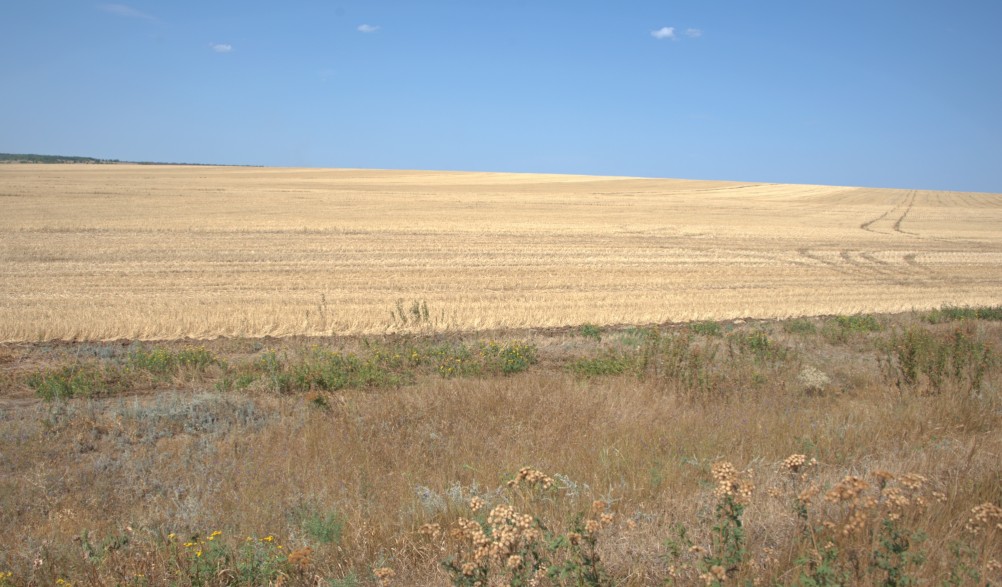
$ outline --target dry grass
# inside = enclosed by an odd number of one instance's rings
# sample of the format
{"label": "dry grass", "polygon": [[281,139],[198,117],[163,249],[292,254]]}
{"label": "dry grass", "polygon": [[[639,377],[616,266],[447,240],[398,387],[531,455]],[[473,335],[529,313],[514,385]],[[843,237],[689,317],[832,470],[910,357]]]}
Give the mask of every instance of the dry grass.
{"label": "dry grass", "polygon": [[[900,510],[904,521],[929,536],[921,546],[929,560],[910,571],[927,584],[940,584],[957,565],[950,543],[964,540],[980,549],[969,562],[984,572],[1002,556],[1002,535],[988,524],[977,539],[965,528],[975,506],[1002,503],[1002,413],[997,360],[1002,341],[999,323],[979,321],[930,325],[909,315],[876,319],[878,330],[856,328],[863,320],[814,320],[815,332],[778,323],[726,325],[683,340],[705,358],[712,386],[685,379],[676,347],[660,342],[639,374],[583,377],[572,369],[577,360],[636,349],[639,334],[634,329],[601,330],[596,337],[562,333],[530,335],[540,363],[514,376],[444,378],[434,371],[420,371],[411,385],[285,395],[253,386],[241,393],[213,391],[222,370],[180,371],[158,382],[141,378],[141,391],[117,397],[48,403],[32,401],[25,386],[29,373],[75,360],[121,360],[120,345],[9,345],[2,347],[5,382],[0,408],[0,534],[5,537],[0,566],[11,584],[144,585],[197,584],[197,561],[254,547],[259,562],[282,561],[283,582],[306,585],[442,585],[450,582],[442,561],[462,550],[475,529],[449,535],[460,519],[477,519],[467,504],[478,496],[498,528],[520,528],[517,540],[533,539],[518,517],[526,512],[572,541],[595,536],[602,569],[619,585],[659,585],[673,574],[681,584],[701,584],[716,571],[726,584],[751,578],[791,585],[812,566],[797,559],[817,556],[796,513],[796,496],[815,484],[810,519],[831,521],[838,532],[855,521],[856,496],[843,481],[850,475],[865,479],[877,513],[916,496],[905,473],[921,474],[926,506]],[[927,379],[903,383],[894,346],[904,333],[922,331],[953,349],[964,339],[990,351],[990,369],[975,387],[944,358],[951,374],[937,389]],[[680,546],[676,528],[684,524],[694,547],[713,549],[716,504],[731,491],[743,500],[746,560],[734,569],[700,568],[704,555]],[[352,353],[393,343],[372,339],[330,339],[321,341],[212,341],[206,348],[231,367],[251,363],[271,351],[291,361],[317,343]],[[871,562],[879,518],[873,518],[857,533],[824,538],[863,562],[853,584],[884,584]],[[546,473],[553,486],[530,491],[507,486],[525,465]],[[235,584],[238,557],[214,570],[205,584]],[[803,466],[791,453],[819,461],[802,481],[791,477]],[[576,531],[573,519],[579,512],[595,523]],[[885,491],[876,471],[892,474]],[[662,337],[685,337],[684,328]],[[838,337],[825,329],[849,329]],[[536,473],[521,474],[530,485]]]}
{"label": "dry grass", "polygon": [[416,328],[396,317],[397,300],[426,302],[430,316],[418,327],[460,330],[585,324],[644,324],[670,321],[906,310],[952,304],[999,304],[1002,287],[1002,196],[982,194],[628,178],[433,172],[81,165],[2,165],[0,173],[0,341],[143,339],[342,333],[375,333]]}

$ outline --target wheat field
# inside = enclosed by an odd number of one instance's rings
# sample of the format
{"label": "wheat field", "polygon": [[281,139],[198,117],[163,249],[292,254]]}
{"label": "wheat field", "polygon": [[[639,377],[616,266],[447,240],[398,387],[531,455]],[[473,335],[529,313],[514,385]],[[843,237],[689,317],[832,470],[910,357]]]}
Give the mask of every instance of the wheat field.
{"label": "wheat field", "polygon": [[[702,319],[758,318],[862,312],[892,312],[948,305],[991,305],[1002,301],[1002,195],[994,194],[637,178],[455,172],[118,165],[10,165],[0,167],[0,341],[159,339],[377,333],[418,328],[464,330],[596,324],[639,324]],[[410,312],[416,301],[428,309],[426,316]]]}

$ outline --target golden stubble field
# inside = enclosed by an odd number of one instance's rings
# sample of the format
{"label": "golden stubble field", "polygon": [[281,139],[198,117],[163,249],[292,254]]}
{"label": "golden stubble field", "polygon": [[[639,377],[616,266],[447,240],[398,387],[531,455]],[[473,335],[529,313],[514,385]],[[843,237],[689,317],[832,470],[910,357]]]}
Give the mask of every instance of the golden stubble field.
{"label": "golden stubble field", "polygon": [[[951,304],[989,305],[1002,303],[1002,195],[992,194],[635,178],[446,172],[113,165],[14,165],[0,165],[0,342],[70,339],[159,339],[342,333],[368,334],[419,328],[460,330],[671,321],[897,311]],[[428,307],[427,319],[416,325],[410,311],[416,301]]]}

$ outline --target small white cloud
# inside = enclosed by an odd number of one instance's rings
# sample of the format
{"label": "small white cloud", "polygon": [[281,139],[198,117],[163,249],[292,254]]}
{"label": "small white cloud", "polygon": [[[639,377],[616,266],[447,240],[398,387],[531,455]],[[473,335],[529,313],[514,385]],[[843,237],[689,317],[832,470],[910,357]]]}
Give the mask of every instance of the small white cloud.
{"label": "small white cloud", "polygon": [[357,27],[357,31],[364,33],[373,33],[377,31],[382,27],[373,25],[366,24],[362,24]]}
{"label": "small white cloud", "polygon": [[155,17],[123,4],[102,4],[97,7],[102,11],[119,16],[149,20],[154,21]]}
{"label": "small white cloud", "polygon": [[701,37],[703,33],[701,29],[690,28],[685,31],[685,36],[692,38],[697,38]]}
{"label": "small white cloud", "polygon": [[214,51],[218,53],[227,53],[232,52],[233,48],[232,45],[223,43],[210,43],[210,48]]}
{"label": "small white cloud", "polygon": [[675,31],[674,27],[663,27],[653,31],[651,31],[651,35],[655,38],[660,40],[667,39],[676,39]]}

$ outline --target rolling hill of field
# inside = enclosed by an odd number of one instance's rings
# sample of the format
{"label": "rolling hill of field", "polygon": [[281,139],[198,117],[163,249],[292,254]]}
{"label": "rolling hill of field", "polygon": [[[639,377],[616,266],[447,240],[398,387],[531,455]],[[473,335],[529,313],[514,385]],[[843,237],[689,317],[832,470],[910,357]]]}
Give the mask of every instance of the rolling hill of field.
{"label": "rolling hill of field", "polygon": [[593,324],[639,324],[689,320],[897,311],[952,305],[992,305],[1002,301],[1002,195],[994,194],[637,178],[453,172],[111,165],[9,165],[0,165],[0,341],[150,339],[378,332],[420,329],[467,330]]}

